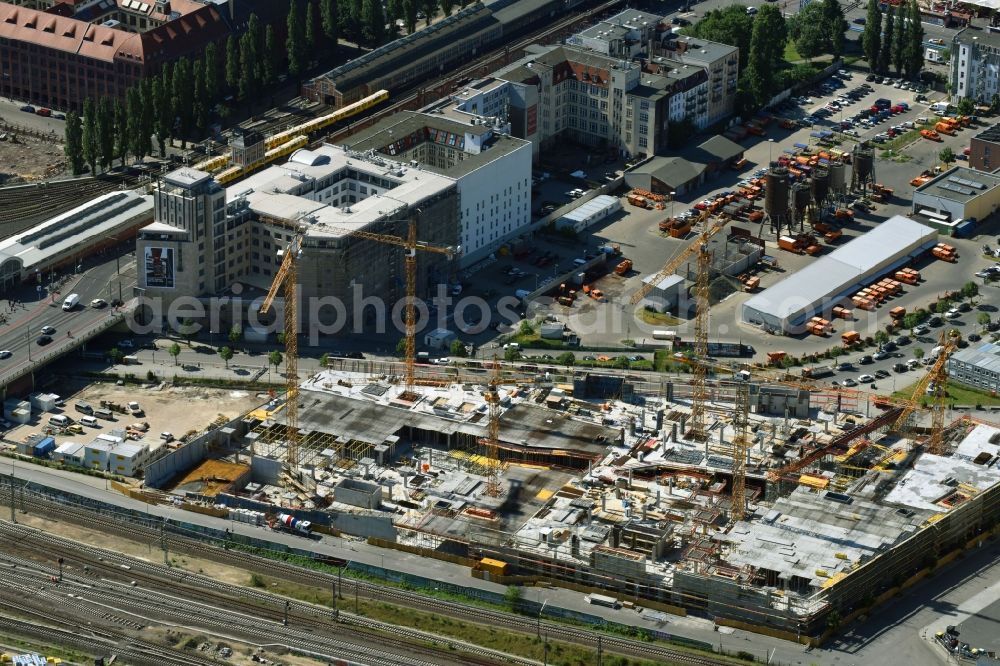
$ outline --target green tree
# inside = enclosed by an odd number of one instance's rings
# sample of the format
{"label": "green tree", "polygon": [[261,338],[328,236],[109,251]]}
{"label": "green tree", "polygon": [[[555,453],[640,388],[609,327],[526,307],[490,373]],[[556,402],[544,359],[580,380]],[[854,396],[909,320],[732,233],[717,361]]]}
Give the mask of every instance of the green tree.
{"label": "green tree", "polygon": [[513,347],[507,347],[504,351],[504,360],[510,362],[518,360],[521,356],[520,352],[517,348]]}
{"label": "green tree", "polygon": [[944,164],[946,168],[955,161],[955,154],[951,147],[947,146],[941,149],[938,155],[940,161]]}
{"label": "green tree", "polygon": [[405,355],[406,351],[406,338],[400,338],[397,343],[395,350],[396,355],[401,358]]}
{"label": "green tree", "polygon": [[[313,2],[308,2],[306,8],[304,30],[304,41],[306,56],[310,56],[316,52],[317,40],[317,24]],[[307,61],[311,59],[311,57],[307,57]]]}
{"label": "green tree", "polygon": [[229,346],[224,346],[218,349],[218,353],[219,357],[223,360],[227,369],[229,361],[233,358],[234,354],[233,350]]}
{"label": "green tree", "polygon": [[227,41],[226,46],[225,79],[227,86],[231,91],[238,89],[241,72],[239,43],[234,35],[230,35]]}
{"label": "green tree", "polygon": [[338,37],[338,9],[336,0],[320,0],[320,12],[322,33],[324,38],[324,52],[330,54],[335,51]]}
{"label": "green tree", "polygon": [[905,5],[900,5],[898,11],[898,15],[895,21],[894,30],[892,37],[891,58],[892,65],[896,72],[896,76],[901,76],[905,63],[904,54],[907,41],[908,23],[907,9]]}
{"label": "green tree", "polygon": [[520,607],[523,594],[523,591],[521,587],[516,585],[509,585],[507,588],[504,596],[506,605],[511,612],[517,611]]}
{"label": "green tree", "polygon": [[204,63],[205,89],[205,104],[211,109],[220,101],[223,84],[223,74],[220,67],[220,60],[217,46],[214,42],[208,44],[205,49],[203,59]]}
{"label": "green tree", "polygon": [[704,18],[685,31],[694,36],[735,46],[739,49],[739,68],[741,72],[747,67],[754,21],[753,17],[748,15],[744,5],[734,4],[721,9],[712,10],[706,13]]}
{"label": "green tree", "polygon": [[894,34],[895,10],[890,6],[887,11],[885,21],[884,33],[877,61],[876,70],[881,73],[887,73],[891,62],[892,44],[892,37]]}
{"label": "green tree", "polygon": [[774,76],[777,61],[783,56],[784,44],[787,38],[787,28],[779,10],[771,5],[765,5],[760,9],[756,20],[752,21],[752,31],[746,68],[743,77],[745,91],[754,108],[762,107],[773,95],[776,87]]}
{"label": "green tree", "polygon": [[187,57],[182,57],[176,62],[173,73],[173,93],[182,144],[182,148],[186,148],[186,140],[191,130],[193,119],[193,76],[191,64]]}
{"label": "green tree", "polygon": [[64,137],[64,151],[72,170],[74,176],[82,173],[86,162],[83,151],[83,125],[80,117],[75,111],[71,111],[66,114]]}
{"label": "green tree", "polygon": [[915,0],[911,0],[909,14],[912,19],[909,24],[907,31],[907,44],[904,50],[904,69],[907,77],[915,80],[919,76],[924,60],[924,32],[920,18],[920,10]]}
{"label": "green tree", "polygon": [[534,327],[529,319],[525,319],[520,322],[519,327],[519,334],[523,336],[528,336],[534,333]]}
{"label": "green tree", "polygon": [[556,359],[558,363],[567,366],[573,366],[575,363],[575,356],[572,352],[568,351],[560,354]]}
{"label": "green tree", "polygon": [[320,367],[324,368],[328,368],[330,365],[330,357],[328,353],[323,353],[319,360]]}
{"label": "green tree", "polygon": [[154,133],[155,121],[155,111],[153,90],[151,78],[144,78],[139,87],[141,106],[141,115],[140,124],[142,135],[143,157],[153,154],[152,137]]}
{"label": "green tree", "polygon": [[197,331],[197,327],[194,321],[190,318],[185,318],[181,324],[179,332],[185,339],[188,346],[191,347],[191,341]]}
{"label": "green tree", "polygon": [[445,17],[450,16],[452,13],[454,8],[454,4],[453,0],[439,0],[439,5],[441,9],[442,13]]}
{"label": "green tree", "polygon": [[154,124],[161,155],[166,156],[166,147],[172,135],[175,117],[172,93],[172,81],[169,71],[165,69],[158,81],[156,88],[156,118]]}
{"label": "green tree", "polygon": [[361,30],[362,38],[365,42],[374,46],[382,44],[385,38],[385,18],[380,0],[364,0],[362,5],[361,24]]}
{"label": "green tree", "polygon": [[437,11],[438,5],[437,0],[420,0],[422,9],[425,15],[425,26],[429,26],[431,23],[433,18]]}
{"label": "green tree", "polygon": [[991,323],[991,316],[986,312],[980,312],[977,316],[977,321],[981,327],[985,328],[987,326]]}
{"label": "green tree", "polygon": [[276,34],[272,25],[268,25],[265,30],[264,49],[262,60],[262,78],[264,84],[270,86],[276,83],[279,72],[279,57]]}
{"label": "green tree", "polygon": [[971,98],[961,98],[957,104],[957,112],[961,115],[971,115],[975,113],[975,105]]}
{"label": "green tree", "polygon": [[194,93],[193,98],[195,106],[194,111],[194,125],[197,130],[199,137],[204,137],[209,126],[211,117],[211,108],[207,98],[205,64],[204,60],[199,59],[193,62]]}
{"label": "green tree", "polygon": [[240,325],[234,324],[229,330],[227,335],[228,339],[233,346],[237,346],[242,338],[243,334],[242,328]]}
{"label": "green tree", "polygon": [[241,101],[249,102],[251,106],[258,93],[258,83],[259,55],[256,43],[250,33],[246,31],[240,39],[240,73],[238,81],[238,96]]}
{"label": "green tree", "polygon": [[876,343],[881,345],[889,340],[889,336],[887,332],[883,330],[878,330],[874,335],[874,340]]}
{"label": "green tree", "polygon": [[951,306],[948,300],[939,300],[935,305],[935,311],[939,314],[943,314],[949,310]]}
{"label": "green tree", "polygon": [[98,124],[96,114],[96,106],[93,100],[89,98],[84,101],[83,110],[82,147],[84,161],[88,164],[92,175],[96,175],[96,168],[97,164],[100,159],[100,139],[98,129]]}
{"label": "green tree", "polygon": [[460,339],[456,339],[451,342],[450,348],[450,352],[451,356],[462,358],[467,356],[466,348],[464,343]]}
{"label": "green tree", "polygon": [[276,372],[279,365],[283,362],[284,358],[282,353],[278,350],[274,350],[268,353],[268,358],[269,364],[274,366]]}
{"label": "green tree", "polygon": [[417,15],[417,0],[402,0],[402,4],[403,18],[406,30],[409,35],[416,31]]}
{"label": "green tree", "polygon": [[105,96],[100,99],[97,106],[97,128],[101,168],[107,170],[111,166],[115,156],[114,110],[111,98]]}
{"label": "green tree", "polygon": [[921,348],[917,348],[913,350],[914,357],[919,360],[923,358],[925,354],[924,350]]}
{"label": "green tree", "polygon": [[630,360],[627,356],[621,355],[623,356],[617,356],[614,361],[614,367],[620,369],[629,369],[631,364]]}
{"label": "green tree", "polygon": [[286,22],[287,27],[286,48],[289,74],[297,80],[305,69],[305,62],[306,56],[305,52],[303,20],[299,8],[299,0],[292,0]]}
{"label": "green tree", "polygon": [[878,0],[869,0],[866,22],[861,40],[863,52],[871,70],[875,72],[875,69],[881,47],[882,15]]}
{"label": "green tree", "polygon": [[846,35],[849,27],[839,0],[823,0],[822,6],[823,22],[830,53],[837,59],[843,54]]}
{"label": "green tree", "polygon": [[831,631],[836,631],[839,627],[841,623],[841,617],[839,612],[835,609],[830,611],[828,615],[826,620],[827,628]]}
{"label": "green tree", "polygon": [[126,93],[127,123],[127,129],[129,152],[136,158],[141,159],[143,155],[142,119],[141,96],[137,86],[130,87]]}
{"label": "green tree", "polygon": [[127,159],[129,152],[128,115],[126,104],[124,100],[118,99],[115,103],[115,137],[116,155],[120,160],[123,167]]}
{"label": "green tree", "polygon": [[175,367],[178,363],[178,358],[181,352],[181,348],[178,343],[174,342],[168,349],[168,353],[173,357],[175,362]]}
{"label": "green tree", "polygon": [[973,298],[979,294],[979,286],[974,282],[970,281],[965,283],[961,289],[961,293],[963,297],[969,299]]}
{"label": "green tree", "polygon": [[387,18],[392,27],[393,30],[395,30],[396,21],[400,20],[404,18],[403,0],[388,0],[386,7]]}
{"label": "green tree", "polygon": [[829,36],[826,30],[823,2],[813,2],[800,11],[791,22],[789,33],[794,41],[796,49],[800,55],[809,60],[829,50]]}
{"label": "green tree", "polygon": [[359,24],[361,13],[361,0],[338,0],[337,9],[337,14],[339,34],[352,41],[357,41],[359,34]]}
{"label": "green tree", "polygon": [[124,353],[117,347],[112,347],[107,353],[108,358],[112,363],[116,365],[122,362],[124,357]]}

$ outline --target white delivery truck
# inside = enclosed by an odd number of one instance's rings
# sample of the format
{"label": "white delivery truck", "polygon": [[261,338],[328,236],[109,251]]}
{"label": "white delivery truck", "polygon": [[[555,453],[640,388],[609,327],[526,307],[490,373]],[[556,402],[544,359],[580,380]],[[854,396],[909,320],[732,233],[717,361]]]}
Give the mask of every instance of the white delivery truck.
{"label": "white delivery truck", "polygon": [[67,296],[64,301],[61,308],[65,311],[70,311],[74,309],[79,304],[80,300],[80,295],[74,293]]}

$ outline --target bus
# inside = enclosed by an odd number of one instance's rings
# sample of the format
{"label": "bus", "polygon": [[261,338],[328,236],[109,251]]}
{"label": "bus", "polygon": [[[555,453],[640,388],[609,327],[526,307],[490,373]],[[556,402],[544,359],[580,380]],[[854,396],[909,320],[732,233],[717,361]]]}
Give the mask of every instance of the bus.
{"label": "bus", "polygon": [[616,609],[620,608],[620,604],[616,598],[604,595],[603,595],[593,593],[584,597],[588,603],[594,605],[598,605]]}

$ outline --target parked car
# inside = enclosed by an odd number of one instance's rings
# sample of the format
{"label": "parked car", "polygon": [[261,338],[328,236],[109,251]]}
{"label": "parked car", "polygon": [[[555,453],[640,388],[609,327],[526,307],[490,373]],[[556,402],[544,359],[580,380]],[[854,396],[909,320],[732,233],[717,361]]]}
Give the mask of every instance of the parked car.
{"label": "parked car", "polygon": [[35,113],[35,107],[34,107],[30,105],[24,105],[20,107],[20,111],[28,113]]}

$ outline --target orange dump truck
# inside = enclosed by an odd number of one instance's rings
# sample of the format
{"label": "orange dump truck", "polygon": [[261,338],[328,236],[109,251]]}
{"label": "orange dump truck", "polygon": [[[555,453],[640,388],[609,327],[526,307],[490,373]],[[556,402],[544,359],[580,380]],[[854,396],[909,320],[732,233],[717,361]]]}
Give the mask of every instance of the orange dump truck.
{"label": "orange dump truck", "polygon": [[860,334],[856,331],[848,331],[841,334],[842,343],[846,346],[850,346],[855,344],[859,342],[861,338]]}
{"label": "orange dump truck", "polygon": [[932,255],[939,259],[954,263],[957,259],[957,251],[954,247],[944,243],[938,243],[932,250]]}
{"label": "orange dump truck", "polygon": [[890,317],[894,320],[900,320],[904,318],[906,314],[906,310],[903,306],[898,306],[891,309],[889,313]]}
{"label": "orange dump truck", "polygon": [[629,194],[627,200],[629,204],[637,207],[644,208],[649,208],[650,206],[649,202],[643,197],[636,194]]}
{"label": "orange dump truck", "polygon": [[773,352],[767,352],[768,363],[773,365],[779,363],[787,356],[786,352],[782,351],[777,351]]}
{"label": "orange dump truck", "polygon": [[630,259],[623,259],[615,268],[615,273],[619,275],[624,275],[632,270],[633,264]]}
{"label": "orange dump truck", "polygon": [[937,132],[941,134],[953,135],[955,134],[955,130],[953,126],[945,122],[939,122],[935,124],[934,129]]}
{"label": "orange dump truck", "polygon": [[832,309],[833,316],[842,319],[849,320],[853,318],[852,310],[842,306],[834,306]]}

